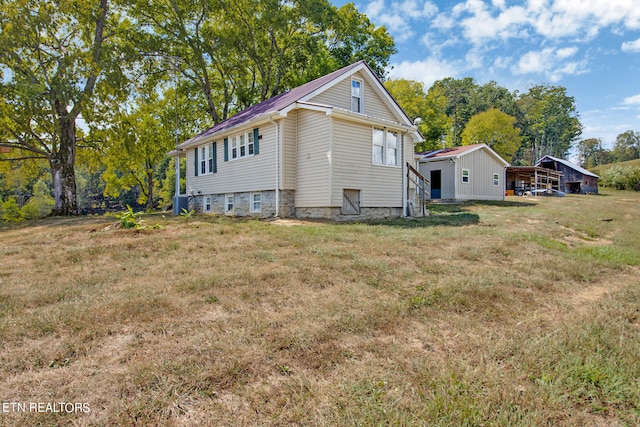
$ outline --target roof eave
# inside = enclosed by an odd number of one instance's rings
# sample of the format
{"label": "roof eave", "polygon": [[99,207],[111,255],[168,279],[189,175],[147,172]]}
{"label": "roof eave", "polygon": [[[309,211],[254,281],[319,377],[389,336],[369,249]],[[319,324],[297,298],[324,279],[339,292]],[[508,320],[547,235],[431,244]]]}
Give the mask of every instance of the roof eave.
{"label": "roof eave", "polygon": [[207,135],[192,138],[182,143],[178,147],[179,150],[185,150],[191,147],[215,141],[228,134],[230,134],[242,128],[254,126],[270,122],[270,121],[286,117],[286,114],[283,115],[280,111],[271,111],[273,112],[268,112],[255,116],[248,120]]}

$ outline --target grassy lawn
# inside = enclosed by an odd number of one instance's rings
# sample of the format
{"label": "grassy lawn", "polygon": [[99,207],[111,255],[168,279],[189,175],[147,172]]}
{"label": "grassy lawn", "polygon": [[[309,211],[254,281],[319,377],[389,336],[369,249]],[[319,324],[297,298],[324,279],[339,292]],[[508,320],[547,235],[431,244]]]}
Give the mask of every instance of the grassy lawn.
{"label": "grassy lawn", "polygon": [[512,197],[505,202],[431,206],[432,217],[421,220],[396,220],[362,224],[244,220],[210,216],[190,218],[147,216],[147,224],[161,223],[163,229],[136,231],[113,228],[114,219],[102,217],[43,220],[27,224],[0,226],[0,397],[3,402],[86,403],[90,412],[0,411],[0,425],[264,425],[593,426],[640,425],[640,193],[605,191],[603,195],[537,199]]}

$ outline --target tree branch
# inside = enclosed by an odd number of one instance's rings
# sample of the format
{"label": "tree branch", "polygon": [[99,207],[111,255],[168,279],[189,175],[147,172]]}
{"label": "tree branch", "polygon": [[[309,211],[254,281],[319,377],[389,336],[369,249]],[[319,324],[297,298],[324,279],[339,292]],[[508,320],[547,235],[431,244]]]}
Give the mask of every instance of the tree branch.
{"label": "tree branch", "polygon": [[69,115],[74,118],[78,116],[82,110],[86,101],[92,94],[99,74],[102,50],[102,46],[104,39],[104,32],[106,23],[108,7],[108,0],[100,0],[99,13],[98,19],[96,23],[96,27],[94,39],[92,63],[92,70],[86,82],[83,90],[79,98],[75,103]]}

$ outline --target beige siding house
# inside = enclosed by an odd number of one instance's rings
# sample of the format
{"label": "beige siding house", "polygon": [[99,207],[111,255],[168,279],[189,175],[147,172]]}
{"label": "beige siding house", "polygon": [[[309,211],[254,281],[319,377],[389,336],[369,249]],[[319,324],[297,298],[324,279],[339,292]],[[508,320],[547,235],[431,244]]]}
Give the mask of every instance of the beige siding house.
{"label": "beige siding house", "polygon": [[429,180],[428,190],[431,200],[505,200],[505,176],[508,163],[486,144],[476,144],[432,151],[419,154],[419,172]]}
{"label": "beige siding house", "polygon": [[171,155],[186,158],[186,195],[177,196],[174,205],[183,205],[187,199],[189,207],[201,211],[221,214],[321,218],[362,218],[404,216],[412,210],[407,208],[415,202],[415,188],[408,184],[408,165],[416,167],[414,145],[423,140],[417,129],[380,82],[365,62],[361,61],[249,108],[181,144]]}

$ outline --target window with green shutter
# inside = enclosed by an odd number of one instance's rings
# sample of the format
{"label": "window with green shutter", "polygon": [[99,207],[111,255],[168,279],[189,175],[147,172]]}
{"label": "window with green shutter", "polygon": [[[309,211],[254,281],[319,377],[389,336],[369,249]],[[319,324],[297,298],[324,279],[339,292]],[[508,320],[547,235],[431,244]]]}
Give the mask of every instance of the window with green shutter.
{"label": "window with green shutter", "polygon": [[234,160],[253,156],[259,154],[259,129],[256,128],[251,131],[235,135],[225,139],[224,155],[226,161]]}
{"label": "window with green shutter", "polygon": [[194,172],[195,176],[198,176],[198,171],[199,167],[198,156],[199,149],[197,146],[194,151]]}
{"label": "window with green shutter", "polygon": [[217,172],[216,157],[216,150],[217,146],[215,142],[213,143],[202,146],[196,148],[194,154],[194,172],[195,176],[198,176],[210,174]]}

